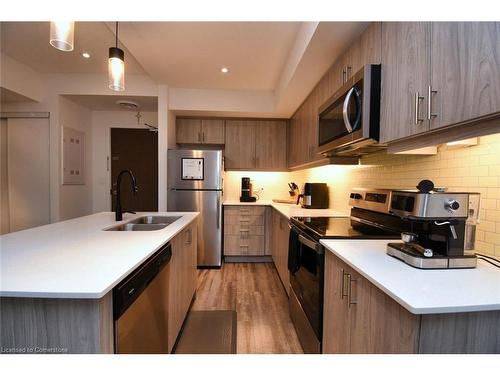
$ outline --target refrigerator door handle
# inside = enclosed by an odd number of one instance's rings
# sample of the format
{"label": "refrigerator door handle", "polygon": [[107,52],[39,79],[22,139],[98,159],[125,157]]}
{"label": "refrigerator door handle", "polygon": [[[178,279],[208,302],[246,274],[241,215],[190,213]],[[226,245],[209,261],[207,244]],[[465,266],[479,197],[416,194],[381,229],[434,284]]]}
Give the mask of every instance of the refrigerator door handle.
{"label": "refrigerator door handle", "polygon": [[217,229],[219,229],[221,225],[221,207],[220,194],[217,194]]}

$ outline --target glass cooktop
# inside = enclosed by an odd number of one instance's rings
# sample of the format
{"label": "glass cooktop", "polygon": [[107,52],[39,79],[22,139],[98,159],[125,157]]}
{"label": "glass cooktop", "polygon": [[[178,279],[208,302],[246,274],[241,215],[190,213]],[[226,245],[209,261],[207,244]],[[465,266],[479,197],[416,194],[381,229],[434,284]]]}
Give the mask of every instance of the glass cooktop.
{"label": "glass cooktop", "polygon": [[400,237],[399,233],[390,232],[382,229],[352,221],[350,217],[292,217],[292,222],[300,228],[305,230],[317,238],[382,238],[392,239]]}

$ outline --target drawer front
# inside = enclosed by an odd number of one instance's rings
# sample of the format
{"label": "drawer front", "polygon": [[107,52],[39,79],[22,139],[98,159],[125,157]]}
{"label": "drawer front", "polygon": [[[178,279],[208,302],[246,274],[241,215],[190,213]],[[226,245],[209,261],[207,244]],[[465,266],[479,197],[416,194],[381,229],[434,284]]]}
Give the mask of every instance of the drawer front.
{"label": "drawer front", "polygon": [[233,215],[225,215],[224,220],[225,225],[229,225],[252,226],[264,226],[264,220],[265,222],[264,216],[259,216],[251,215],[247,216]]}
{"label": "drawer front", "polygon": [[264,236],[265,232],[264,231],[264,226],[251,225],[229,224],[225,223],[224,228],[224,235],[237,235],[241,237],[244,236],[252,236],[256,235],[260,236]]}
{"label": "drawer front", "polygon": [[267,206],[225,206],[224,211],[226,215],[236,216],[239,215],[245,216],[252,215],[264,215],[266,207]]}
{"label": "drawer front", "polygon": [[242,238],[241,236],[233,235],[224,235],[224,255],[235,255],[239,256],[252,255],[264,255],[265,249],[265,236],[249,236],[246,238]]}

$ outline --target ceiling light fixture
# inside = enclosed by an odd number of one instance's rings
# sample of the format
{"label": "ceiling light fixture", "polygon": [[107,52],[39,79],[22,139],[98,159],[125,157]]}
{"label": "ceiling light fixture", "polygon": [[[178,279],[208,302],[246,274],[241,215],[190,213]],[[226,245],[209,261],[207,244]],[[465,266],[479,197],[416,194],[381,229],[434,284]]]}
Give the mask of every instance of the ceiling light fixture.
{"label": "ceiling light fixture", "polygon": [[116,22],[115,37],[115,47],[109,47],[108,72],[109,88],[114,91],[124,91],[125,89],[124,75],[125,71],[124,58],[124,51],[118,47],[118,22]]}
{"label": "ceiling light fixture", "polygon": [[50,36],[49,43],[54,47],[59,50],[64,51],[73,51],[74,47],[74,21],[58,21],[56,22],[50,22]]}
{"label": "ceiling light fixture", "polygon": [[221,72],[225,74],[229,72],[229,69],[226,67],[222,67],[221,70]]}
{"label": "ceiling light fixture", "polygon": [[82,55],[83,58],[88,59],[91,57],[89,53],[87,52],[83,52]]}

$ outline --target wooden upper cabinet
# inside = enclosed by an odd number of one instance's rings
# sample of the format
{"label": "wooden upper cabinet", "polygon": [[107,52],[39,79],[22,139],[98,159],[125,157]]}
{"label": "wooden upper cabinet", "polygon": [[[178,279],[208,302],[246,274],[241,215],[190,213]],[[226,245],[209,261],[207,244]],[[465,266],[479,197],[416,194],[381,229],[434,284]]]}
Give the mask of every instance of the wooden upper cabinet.
{"label": "wooden upper cabinet", "polygon": [[176,118],[176,142],[180,144],[198,144],[202,143],[201,127],[202,119],[194,119]]}
{"label": "wooden upper cabinet", "polygon": [[251,120],[226,120],[225,139],[225,169],[255,169],[256,165],[255,154],[255,121]]}
{"label": "wooden upper cabinet", "polygon": [[432,89],[437,92],[432,93],[431,110],[436,116],[431,116],[431,128],[436,128],[469,120],[500,111],[500,23],[474,22],[439,22],[431,24],[431,49],[432,62],[431,81]]}
{"label": "wooden upper cabinet", "polygon": [[430,54],[429,50],[430,28],[430,23],[420,22],[406,22],[394,23],[390,22],[382,24],[382,83],[381,106],[381,142],[388,142],[420,133],[429,130],[429,123],[426,116],[427,94],[430,72]]}
{"label": "wooden upper cabinet", "polygon": [[176,121],[176,142],[179,144],[204,144],[223,145],[225,140],[224,133],[225,128],[224,125],[224,120],[220,119],[199,119],[178,118]]}
{"label": "wooden upper cabinet", "polygon": [[381,38],[382,26],[381,22],[375,22],[370,24],[357,41],[353,45],[350,50],[350,59],[352,74],[354,74],[361,69],[364,65],[371,64],[381,64]]}
{"label": "wooden upper cabinet", "polygon": [[255,135],[255,165],[256,169],[266,170],[265,169],[271,170],[286,169],[287,162],[286,157],[286,138],[287,134],[286,125],[286,121],[259,121],[254,123]]}
{"label": "wooden upper cabinet", "polygon": [[225,141],[225,127],[224,120],[220,119],[201,119],[202,144],[206,144],[223,145]]}

